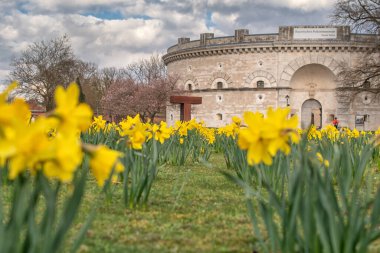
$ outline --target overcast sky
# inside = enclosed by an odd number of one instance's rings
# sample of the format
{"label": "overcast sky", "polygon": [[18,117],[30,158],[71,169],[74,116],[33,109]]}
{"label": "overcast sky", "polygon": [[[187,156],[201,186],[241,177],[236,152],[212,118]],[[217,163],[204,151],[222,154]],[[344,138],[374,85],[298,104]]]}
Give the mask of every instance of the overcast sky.
{"label": "overcast sky", "polygon": [[164,53],[168,47],[176,43],[178,37],[188,37],[192,39],[199,39],[199,33],[214,32],[216,36],[234,35],[234,29],[247,28],[251,34],[262,33],[277,33],[279,25],[287,25],[330,24],[329,16],[332,12],[333,0],[0,0],[0,83],[4,83],[9,72],[11,59],[18,56],[30,43],[43,40],[47,40],[65,34],[69,35],[75,54],[83,60],[97,63],[100,67],[111,66],[122,67],[129,63],[149,56],[153,53]]}

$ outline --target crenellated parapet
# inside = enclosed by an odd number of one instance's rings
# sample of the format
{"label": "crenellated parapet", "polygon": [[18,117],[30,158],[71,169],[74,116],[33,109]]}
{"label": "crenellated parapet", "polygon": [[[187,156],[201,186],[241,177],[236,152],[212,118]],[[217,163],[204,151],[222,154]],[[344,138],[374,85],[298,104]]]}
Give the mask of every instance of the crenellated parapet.
{"label": "crenellated parapet", "polygon": [[204,33],[200,34],[200,39],[192,41],[188,38],[179,38],[177,44],[169,48],[163,58],[166,64],[175,61],[190,58],[226,54],[240,54],[255,53],[278,52],[365,52],[372,49],[374,45],[380,43],[380,35],[360,34],[352,34],[349,26],[281,26],[278,34],[249,34],[249,29],[237,29],[234,36],[220,37],[215,37],[213,33]]}

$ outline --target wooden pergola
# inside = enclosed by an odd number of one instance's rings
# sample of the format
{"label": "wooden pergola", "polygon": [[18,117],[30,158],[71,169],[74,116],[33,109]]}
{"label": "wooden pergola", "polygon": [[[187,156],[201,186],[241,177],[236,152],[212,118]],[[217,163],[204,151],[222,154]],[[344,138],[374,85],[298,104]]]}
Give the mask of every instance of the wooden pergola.
{"label": "wooden pergola", "polygon": [[180,120],[183,121],[187,121],[191,120],[191,105],[194,104],[202,104],[202,97],[182,96],[171,96],[170,99],[170,103],[176,104],[180,104]]}

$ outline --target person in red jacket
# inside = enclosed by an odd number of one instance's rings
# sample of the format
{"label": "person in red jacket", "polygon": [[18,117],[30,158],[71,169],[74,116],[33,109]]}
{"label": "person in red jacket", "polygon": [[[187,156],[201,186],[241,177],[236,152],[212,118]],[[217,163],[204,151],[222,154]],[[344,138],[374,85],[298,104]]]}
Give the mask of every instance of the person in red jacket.
{"label": "person in red jacket", "polygon": [[332,122],[332,123],[336,129],[337,127],[338,129],[339,122],[336,116]]}

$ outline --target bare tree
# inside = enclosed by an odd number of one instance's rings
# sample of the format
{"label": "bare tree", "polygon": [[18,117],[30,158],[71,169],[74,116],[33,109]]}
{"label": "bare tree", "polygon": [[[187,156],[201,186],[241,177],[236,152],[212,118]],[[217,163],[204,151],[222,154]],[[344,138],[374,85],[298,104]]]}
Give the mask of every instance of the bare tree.
{"label": "bare tree", "polygon": [[68,37],[66,35],[47,41],[36,42],[28,46],[26,50],[22,52],[20,57],[13,59],[11,63],[12,70],[10,75],[13,80],[19,81],[19,87],[17,92],[25,96],[29,99],[35,99],[40,102],[47,110],[51,110],[54,106],[54,90],[59,85],[66,85],[71,82],[81,75],[81,71],[85,68],[85,64],[76,58],[72,50]]}
{"label": "bare tree", "polygon": [[118,76],[106,92],[102,100],[102,105],[105,114],[120,117],[124,117],[127,115],[134,115],[140,113],[141,119],[145,121],[149,119],[153,121],[158,114],[165,112],[166,104],[171,94],[176,94],[178,91],[176,87],[177,78],[173,76],[167,76],[166,67],[160,57],[156,55],[149,59],[140,61],[129,65],[125,68],[118,70]]}
{"label": "bare tree", "polygon": [[167,74],[166,66],[161,58],[158,54],[154,54],[148,59],[143,59],[137,62],[130,64],[123,70],[128,77],[134,80],[138,83],[142,85],[149,85],[156,80],[166,78]]}
{"label": "bare tree", "polygon": [[103,114],[109,116],[118,118],[122,118],[128,115],[133,115],[139,112],[135,111],[137,99],[135,95],[137,91],[138,87],[137,87],[132,79],[126,79],[124,80],[118,80],[113,83],[107,90],[105,95],[100,102],[102,102]]}
{"label": "bare tree", "polygon": [[[374,34],[380,36],[380,0],[338,0],[335,5],[335,9],[332,18],[335,23],[346,25],[350,25],[355,32],[364,32]],[[349,66],[342,64],[340,73],[338,77],[343,85],[343,87],[358,87],[375,90],[380,89],[380,41],[377,39],[372,49],[363,54],[362,59],[357,62],[354,66]]]}
{"label": "bare tree", "polygon": [[375,34],[379,34],[380,30],[380,0],[338,0],[335,5],[334,13],[332,17],[334,22],[351,26],[354,31],[371,33]]}
{"label": "bare tree", "polygon": [[[86,96],[86,101],[93,109],[96,114],[101,114],[103,110],[101,100],[107,93],[108,89],[114,85],[119,84],[130,79],[130,76],[124,68],[107,67],[105,68],[99,69],[96,67],[91,75],[87,78],[83,77],[82,81],[83,85],[83,89]],[[115,90],[115,87],[112,88]],[[88,73],[88,71],[84,73]]]}
{"label": "bare tree", "polygon": [[[371,90],[376,93],[380,92],[380,59],[379,51],[371,51],[370,53],[368,52],[364,53],[361,59],[353,66],[348,66],[347,63],[342,63],[340,71],[338,75],[338,80],[342,85],[344,87],[362,88],[363,89]],[[378,46],[378,50],[380,50]]]}
{"label": "bare tree", "polygon": [[140,114],[142,119],[145,121],[149,118],[152,122],[157,115],[165,112],[166,108],[166,104],[169,100],[170,96],[178,93],[180,91],[176,87],[177,78],[175,77],[169,76],[161,78],[152,80],[148,85],[139,86],[135,96],[138,100],[136,104],[137,107],[136,110]]}
{"label": "bare tree", "polygon": [[101,69],[99,72],[99,78],[101,82],[101,86],[100,87],[102,91],[103,95],[109,87],[119,80],[123,79],[123,73],[122,75],[123,70],[122,69],[118,69],[114,67],[108,67]]}

